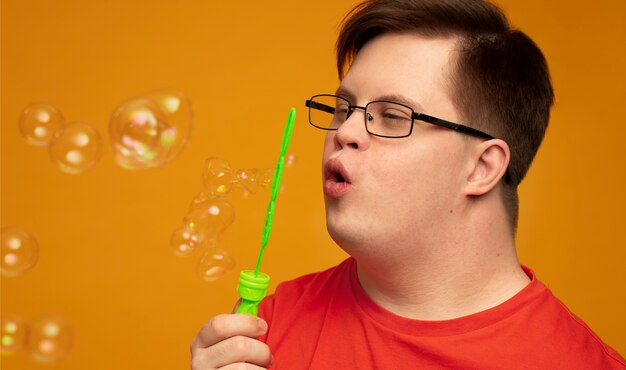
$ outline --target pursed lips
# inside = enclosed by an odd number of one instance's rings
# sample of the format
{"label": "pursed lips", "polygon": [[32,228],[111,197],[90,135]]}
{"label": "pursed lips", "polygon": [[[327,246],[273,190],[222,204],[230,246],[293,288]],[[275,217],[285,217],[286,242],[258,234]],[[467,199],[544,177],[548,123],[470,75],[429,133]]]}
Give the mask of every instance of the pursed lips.
{"label": "pursed lips", "polygon": [[347,172],[344,166],[338,159],[334,158],[335,159],[329,159],[325,165],[324,172],[324,192],[326,196],[333,198],[337,198],[343,195],[351,187],[351,182]]}

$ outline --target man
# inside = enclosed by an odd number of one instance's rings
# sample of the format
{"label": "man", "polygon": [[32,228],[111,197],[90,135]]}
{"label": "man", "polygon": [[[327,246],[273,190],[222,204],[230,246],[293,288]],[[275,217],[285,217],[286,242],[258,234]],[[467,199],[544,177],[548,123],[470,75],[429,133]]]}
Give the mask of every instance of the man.
{"label": "man", "polygon": [[553,94],[545,57],[525,34],[511,29],[498,8],[479,0],[372,0],[355,7],[344,22],[337,45],[340,86],[334,94],[314,95],[308,102],[310,124],[327,131],[322,162],[327,223],[330,235],[351,257],[335,268],[280,284],[274,294],[262,302],[258,318],[247,315],[219,315],[207,322],[191,345],[193,369],[236,368],[321,369],[373,368],[538,369],[599,369],[626,368],[626,362],[565,307],[534,275],[517,261],[514,240],[518,209],[517,188],[531,162],[546,131]]}

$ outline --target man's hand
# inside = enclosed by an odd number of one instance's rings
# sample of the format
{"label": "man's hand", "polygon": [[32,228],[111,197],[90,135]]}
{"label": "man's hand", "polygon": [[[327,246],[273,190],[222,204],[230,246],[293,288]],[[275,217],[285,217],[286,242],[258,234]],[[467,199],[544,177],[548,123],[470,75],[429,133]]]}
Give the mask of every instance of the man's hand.
{"label": "man's hand", "polygon": [[192,358],[191,363],[192,370],[232,369],[264,369],[270,367],[273,359],[268,346],[255,338],[267,333],[267,323],[258,317],[246,314],[222,314],[214,317],[206,322],[190,346]]}

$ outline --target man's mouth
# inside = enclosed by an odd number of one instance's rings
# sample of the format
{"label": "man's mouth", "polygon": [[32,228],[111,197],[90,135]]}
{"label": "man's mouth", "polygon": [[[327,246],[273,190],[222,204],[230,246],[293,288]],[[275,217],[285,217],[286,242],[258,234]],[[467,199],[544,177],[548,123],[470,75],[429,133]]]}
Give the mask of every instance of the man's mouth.
{"label": "man's mouth", "polygon": [[344,167],[340,161],[336,159],[331,159],[326,164],[325,169],[324,194],[331,198],[339,198],[347,191],[350,189],[351,182]]}
{"label": "man's mouth", "polygon": [[335,182],[339,182],[341,183],[346,182],[344,178],[341,174],[336,172],[332,172],[331,175],[331,179],[335,181]]}
{"label": "man's mouth", "polygon": [[338,159],[332,159],[327,162],[326,167],[326,180],[330,180],[334,182],[351,184],[351,183],[347,175],[347,172],[344,167]]}

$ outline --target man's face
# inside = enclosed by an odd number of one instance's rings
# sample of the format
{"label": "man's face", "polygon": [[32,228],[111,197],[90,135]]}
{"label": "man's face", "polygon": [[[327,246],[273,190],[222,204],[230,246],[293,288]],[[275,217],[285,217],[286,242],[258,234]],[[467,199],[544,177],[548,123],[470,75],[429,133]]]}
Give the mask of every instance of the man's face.
{"label": "man's face", "polygon": [[[454,131],[416,120],[410,137],[393,139],[373,136],[366,132],[363,110],[356,110],[337,131],[329,131],[325,141],[323,159],[323,176],[328,231],[335,241],[353,256],[371,251],[406,253],[413,249],[404,247],[435,244],[445,228],[450,228],[449,218],[458,208],[463,198],[462,191],[470,165],[467,154],[473,140],[467,140]],[[416,111],[455,122],[461,120],[451,101],[448,85],[449,64],[453,57],[454,39],[426,38],[411,34],[386,34],[371,40],[359,52],[338,90],[338,94],[348,99],[352,105],[364,106],[370,101],[379,99],[396,101],[410,106]]]}

